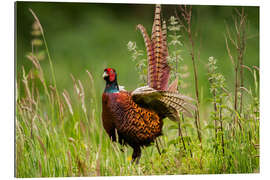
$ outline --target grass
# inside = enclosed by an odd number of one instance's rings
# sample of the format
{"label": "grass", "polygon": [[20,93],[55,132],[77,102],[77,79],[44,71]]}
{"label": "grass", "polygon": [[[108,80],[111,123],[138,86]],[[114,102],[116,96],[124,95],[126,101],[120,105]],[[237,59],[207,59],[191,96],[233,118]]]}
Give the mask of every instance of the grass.
{"label": "grass", "polygon": [[[237,173],[259,173],[259,123],[259,80],[258,67],[242,66],[254,77],[250,87],[242,87],[240,92],[243,99],[242,109],[241,113],[235,110],[234,86],[235,82],[223,79],[216,58],[209,58],[208,65],[208,78],[210,86],[209,93],[210,97],[200,96],[201,102],[209,101],[209,104],[200,104],[200,123],[201,143],[198,137],[198,130],[192,118],[181,118],[182,140],[178,135],[178,124],[164,119],[163,136],[159,138],[159,143],[161,152],[161,156],[155,145],[142,149],[142,156],[139,165],[131,163],[132,148],[126,146],[122,147],[117,143],[112,143],[102,127],[100,96],[97,86],[97,80],[90,70],[82,71],[83,79],[79,79],[71,73],[69,77],[72,88],[60,90],[58,86],[60,82],[56,80],[54,61],[51,57],[41,23],[33,12],[34,18],[33,32],[32,52],[26,55],[32,64],[30,70],[26,71],[23,66],[17,69],[18,73],[16,81],[16,177],[55,177],[78,176],[118,176],[141,175],[198,174]],[[185,66],[185,62],[179,59],[169,63],[174,67],[178,62],[178,67],[173,70],[175,74],[179,73],[179,82],[185,92],[184,84],[188,83],[183,74],[189,72],[189,69],[180,69]],[[182,46],[170,48],[170,54],[177,54],[175,49],[183,49]],[[49,63],[49,68],[44,70],[42,60]],[[198,95],[202,89],[197,89]],[[237,117],[237,124],[233,117]],[[143,60],[137,62],[146,63]],[[135,66],[144,68],[146,66]],[[137,70],[143,72],[142,68]]]}

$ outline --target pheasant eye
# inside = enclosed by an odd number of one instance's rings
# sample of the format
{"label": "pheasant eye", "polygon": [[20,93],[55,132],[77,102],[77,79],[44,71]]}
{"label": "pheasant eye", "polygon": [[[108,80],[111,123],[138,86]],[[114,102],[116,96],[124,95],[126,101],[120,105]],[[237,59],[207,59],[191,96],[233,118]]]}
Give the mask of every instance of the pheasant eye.
{"label": "pheasant eye", "polygon": [[111,73],[115,72],[112,70],[114,69],[109,68],[108,71]]}

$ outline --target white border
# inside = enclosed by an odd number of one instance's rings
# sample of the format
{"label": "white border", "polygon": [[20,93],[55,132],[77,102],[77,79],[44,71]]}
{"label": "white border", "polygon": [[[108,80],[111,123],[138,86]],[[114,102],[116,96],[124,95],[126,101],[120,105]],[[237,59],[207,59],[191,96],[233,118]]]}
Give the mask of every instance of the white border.
{"label": "white border", "polygon": [[[198,0],[136,0],[99,0],[93,1],[85,0],[77,1],[63,0],[65,1],[58,0],[57,2],[93,2],[116,3],[135,3],[152,4],[156,3],[167,4],[180,4],[213,5],[233,5],[256,6],[260,6],[260,15],[261,19],[260,28],[260,49],[261,91],[261,157],[260,174],[251,174],[245,175],[241,174],[225,175],[194,175],[166,176],[166,178],[175,179],[183,178],[188,179],[193,179],[197,178],[210,180],[213,179],[226,179],[231,178],[235,179],[242,178],[254,180],[256,178],[265,179],[269,173],[269,164],[270,160],[268,154],[270,153],[269,144],[270,121],[269,116],[269,104],[270,100],[269,95],[270,90],[269,88],[270,66],[269,64],[270,60],[269,55],[270,41],[269,36],[270,32],[269,25],[270,9],[268,0],[261,1],[255,0],[210,0],[206,1]],[[1,11],[0,9],[1,17],[1,39],[1,58],[0,77],[1,89],[0,95],[1,125],[0,124],[1,149],[0,156],[1,160],[0,171],[1,171],[0,175],[1,179],[14,179],[14,100],[14,1],[3,0],[5,1],[1,1]],[[164,176],[148,176],[146,177],[127,176],[123,177],[103,177],[69,178],[64,179],[135,179],[141,178],[144,179],[164,179]],[[61,180],[65,178],[52,178],[55,179]],[[42,178],[43,180],[50,178]],[[34,178],[37,179],[41,179],[41,178]]]}
{"label": "white border", "polygon": [[4,176],[3,180],[4,179],[11,179],[14,174],[14,112],[14,52],[14,6],[12,2],[3,1],[5,3],[1,2],[1,16],[1,31],[0,35],[1,43],[1,56],[0,77],[1,87],[0,98],[1,106],[0,104],[1,114],[1,123],[0,127],[1,147],[0,157],[1,161],[0,169],[1,169],[0,177]]}
{"label": "white border", "polygon": [[[199,5],[222,5],[241,6],[258,6],[263,3],[262,2],[261,0],[54,0],[37,0],[40,2],[82,2],[89,3],[93,2],[102,3],[119,3],[138,4],[180,4]],[[22,0],[25,1],[38,1],[36,0]]]}

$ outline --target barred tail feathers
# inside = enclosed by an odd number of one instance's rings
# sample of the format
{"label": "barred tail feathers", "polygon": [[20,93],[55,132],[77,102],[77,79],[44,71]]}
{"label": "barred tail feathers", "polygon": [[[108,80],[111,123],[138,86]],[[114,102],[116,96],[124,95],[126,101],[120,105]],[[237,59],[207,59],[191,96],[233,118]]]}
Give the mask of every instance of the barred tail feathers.
{"label": "barred tail feathers", "polygon": [[141,32],[143,36],[147,52],[148,62],[148,86],[158,90],[167,90],[168,86],[169,76],[170,72],[170,68],[167,62],[168,52],[167,44],[166,39],[167,33],[165,20],[161,25],[161,5],[156,5],[154,21],[152,29],[152,31],[151,40],[147,33],[145,29],[140,23],[137,27]]}
{"label": "barred tail feathers", "polygon": [[162,34],[163,42],[164,56],[166,56],[167,58],[168,54],[167,41],[167,30],[166,21],[163,21],[162,26]]}
{"label": "barred tail feathers", "polygon": [[161,22],[161,15],[160,17],[161,11],[161,5],[157,4],[159,5],[156,5],[154,21],[152,31],[152,35],[151,39],[153,43],[155,61],[156,61],[155,71],[156,73],[154,74],[156,82],[156,86],[152,88],[154,88],[160,90],[166,90],[168,87],[169,74],[170,70],[167,60],[168,53],[166,39],[166,25],[164,22],[162,27]]}
{"label": "barred tail feathers", "polygon": [[140,31],[144,39],[145,44],[147,52],[148,64],[148,85],[151,87],[157,86],[156,85],[155,83],[157,82],[155,78],[154,74],[156,74],[156,62],[154,54],[153,44],[150,39],[147,33],[145,27],[140,24],[136,26]]}

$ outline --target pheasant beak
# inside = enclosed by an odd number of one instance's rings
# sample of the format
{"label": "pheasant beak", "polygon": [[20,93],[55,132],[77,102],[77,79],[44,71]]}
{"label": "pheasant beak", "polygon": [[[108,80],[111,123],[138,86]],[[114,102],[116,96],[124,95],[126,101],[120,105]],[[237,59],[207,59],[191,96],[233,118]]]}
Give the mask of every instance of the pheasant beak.
{"label": "pheasant beak", "polygon": [[106,71],[103,73],[103,77],[104,79],[109,76]]}

